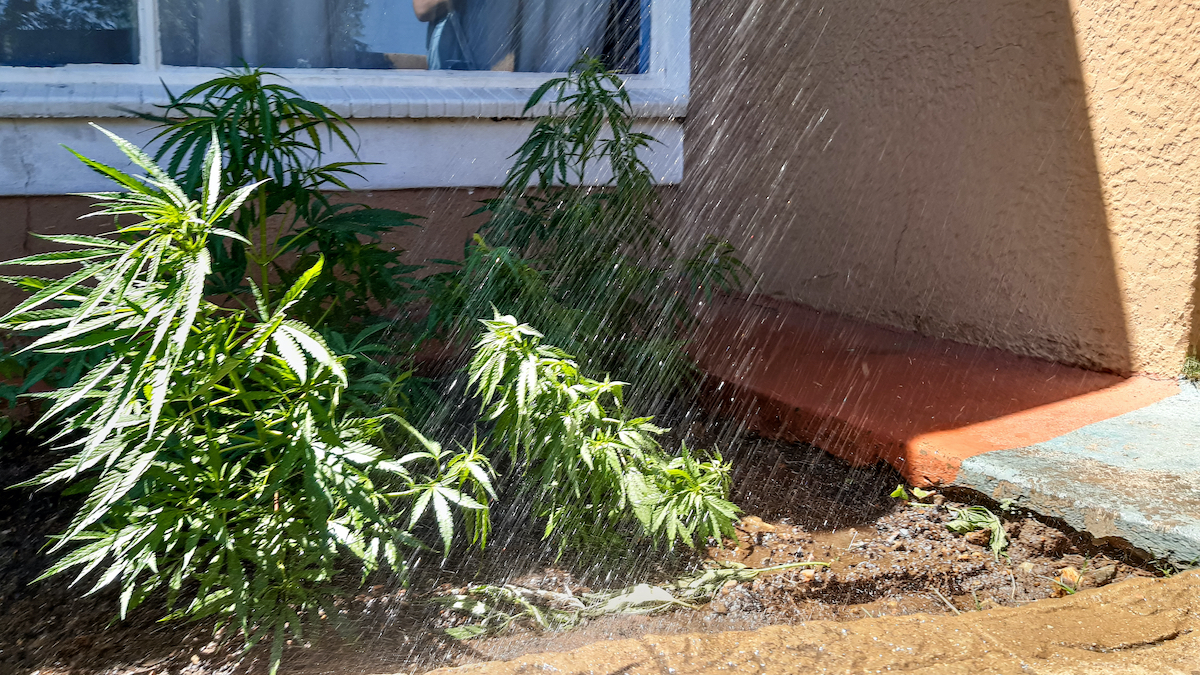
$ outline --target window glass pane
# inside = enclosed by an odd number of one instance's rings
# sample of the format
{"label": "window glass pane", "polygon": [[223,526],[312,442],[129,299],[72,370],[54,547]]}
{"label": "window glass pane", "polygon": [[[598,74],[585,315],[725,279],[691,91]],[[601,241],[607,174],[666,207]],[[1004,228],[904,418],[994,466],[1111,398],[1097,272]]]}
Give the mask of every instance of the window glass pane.
{"label": "window glass pane", "polygon": [[137,61],[136,8],[135,0],[0,0],[0,65],[17,66],[56,66],[74,63],[133,63]]}
{"label": "window glass pane", "polygon": [[159,0],[163,63],[182,66],[231,66],[243,63],[274,68],[402,68],[563,72],[583,50],[603,57],[610,66],[628,72],[641,72],[647,0]]}

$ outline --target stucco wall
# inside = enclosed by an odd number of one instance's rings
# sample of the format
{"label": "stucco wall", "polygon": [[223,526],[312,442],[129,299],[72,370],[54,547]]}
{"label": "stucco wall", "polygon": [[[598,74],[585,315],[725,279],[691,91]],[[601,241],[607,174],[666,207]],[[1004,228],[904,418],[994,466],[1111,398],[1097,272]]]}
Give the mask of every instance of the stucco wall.
{"label": "stucco wall", "polygon": [[1005,0],[849,0],[831,5],[809,1],[727,0],[694,4],[692,93],[685,137],[686,175],[672,206],[676,227],[725,231],[741,245],[749,261],[762,275],[761,291],[812,306],[945,337],[1112,371],[1177,372],[1191,329],[1200,218],[1200,168],[1194,139],[1200,132],[1200,96],[1196,63],[1200,40],[1196,3]]}

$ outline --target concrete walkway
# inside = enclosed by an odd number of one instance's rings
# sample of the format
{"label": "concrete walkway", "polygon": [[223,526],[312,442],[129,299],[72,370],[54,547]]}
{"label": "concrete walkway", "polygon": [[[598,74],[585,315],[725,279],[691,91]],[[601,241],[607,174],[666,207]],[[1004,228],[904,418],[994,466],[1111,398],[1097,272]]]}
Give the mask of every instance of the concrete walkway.
{"label": "concrete walkway", "polygon": [[914,485],[960,485],[1064,521],[1096,537],[1120,538],[1151,556],[1186,565],[1200,560],[1200,397],[1194,385],[1147,377],[1123,378],[868,324],[777,301],[728,299],[712,306],[691,349],[709,378],[709,405],[748,422],[761,433],[814,444],[857,465],[888,461]]}
{"label": "concrete walkway", "polygon": [[1155,557],[1190,567],[1200,564],[1200,391],[1194,383],[1183,383],[1178,394],[1135,411],[1089,425],[1042,443],[1016,449],[990,452],[965,459],[951,484],[974,489],[998,500],[1011,499],[1018,505],[1062,520],[1097,537],[1118,537]]}

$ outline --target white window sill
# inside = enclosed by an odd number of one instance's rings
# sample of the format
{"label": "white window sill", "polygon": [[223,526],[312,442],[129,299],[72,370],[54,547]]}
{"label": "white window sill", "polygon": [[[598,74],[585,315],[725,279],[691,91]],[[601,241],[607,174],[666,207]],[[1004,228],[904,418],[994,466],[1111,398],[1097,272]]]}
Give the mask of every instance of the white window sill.
{"label": "white window sill", "polygon": [[[555,74],[398,71],[319,70],[315,71],[285,71],[284,83],[296,89],[301,95],[324,104],[345,117],[358,119],[387,118],[522,118],[524,106],[534,89]],[[0,118],[102,118],[131,117],[135,113],[154,113],[169,100],[163,85],[164,81],[175,95],[220,73],[216,69],[182,68],[151,71],[119,66],[70,66],[61,68],[0,68]],[[682,86],[659,73],[628,76],[624,79],[638,118],[678,118],[686,115],[687,99],[686,79]],[[545,102],[528,113],[535,116],[547,113]]]}

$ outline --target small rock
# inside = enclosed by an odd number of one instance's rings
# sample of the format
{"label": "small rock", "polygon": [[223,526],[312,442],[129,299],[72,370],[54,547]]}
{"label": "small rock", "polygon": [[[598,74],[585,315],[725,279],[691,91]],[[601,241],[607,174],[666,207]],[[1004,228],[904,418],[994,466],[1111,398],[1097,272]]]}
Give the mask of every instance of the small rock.
{"label": "small rock", "polygon": [[195,665],[199,665],[201,660],[199,656],[194,654],[190,657],[191,664]]}
{"label": "small rock", "polygon": [[991,542],[992,534],[991,530],[981,529],[966,534],[964,538],[969,543],[978,546],[989,546]]}
{"label": "small rock", "polygon": [[777,528],[765,522],[760,518],[756,516],[746,516],[741,519],[740,524],[742,529],[748,533],[771,532],[775,532]]}
{"label": "small rock", "polygon": [[1082,574],[1074,566],[1069,566],[1062,569],[1059,574],[1060,583],[1073,589],[1078,588],[1082,579]]}
{"label": "small rock", "polygon": [[1090,586],[1097,587],[1105,585],[1109,583],[1115,578],[1117,571],[1117,567],[1114,563],[1088,572],[1085,576]]}
{"label": "small rock", "polygon": [[800,577],[800,581],[806,583],[811,582],[815,579],[816,573],[814,569],[808,568],[802,570],[799,575]]}
{"label": "small rock", "polygon": [[709,603],[709,608],[713,613],[718,614],[724,614],[728,613],[729,609],[721,600],[715,600]]}
{"label": "small rock", "polygon": [[1046,555],[1053,555],[1060,552],[1070,544],[1070,540],[1063,534],[1046,526],[1039,522],[1032,520],[1027,520],[1021,526],[1017,541],[1021,545],[1036,553]]}
{"label": "small rock", "polygon": [[218,646],[218,642],[212,641],[214,642],[210,642],[200,649],[200,653],[207,656],[213,654],[216,650]]}
{"label": "small rock", "polygon": [[1024,562],[1019,565],[1019,569],[1027,573],[1033,573],[1035,567],[1034,563],[1030,562]]}

